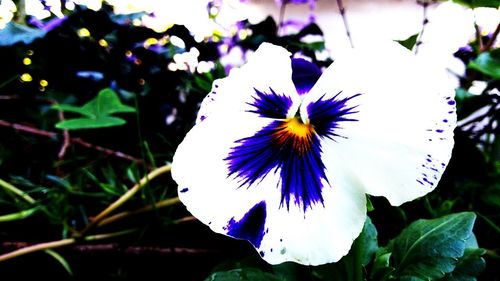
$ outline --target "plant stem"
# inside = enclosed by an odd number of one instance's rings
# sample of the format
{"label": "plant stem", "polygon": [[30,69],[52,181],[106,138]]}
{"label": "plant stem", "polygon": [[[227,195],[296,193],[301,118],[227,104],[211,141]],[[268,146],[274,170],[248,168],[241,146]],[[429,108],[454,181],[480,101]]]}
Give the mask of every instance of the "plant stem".
{"label": "plant stem", "polygon": [[96,216],[93,219],[78,235],[82,236],[94,227],[108,215],[129,200],[151,180],[160,175],[170,171],[172,166],[169,164],[158,168],[152,171],[147,175],[143,178],[135,185],[129,190],[104,210]]}
{"label": "plant stem", "polygon": [[152,205],[149,205],[142,208],[131,211],[125,211],[103,219],[97,224],[97,227],[99,227],[118,221],[131,216],[136,215],[153,210],[157,209],[174,205],[180,203],[180,201],[178,197],[173,197],[175,198],[171,198],[160,201]]}
{"label": "plant stem", "polygon": [[348,37],[351,48],[354,48],[354,46],[350,30],[348,23],[347,18],[345,11],[344,5],[342,0],[337,0],[337,5],[342,18],[346,33],[347,37]]}
{"label": "plant stem", "polygon": [[487,43],[483,47],[482,52],[487,51],[489,51],[493,46],[493,45],[497,38],[500,32],[500,23],[499,23],[496,28],[494,32],[492,33],[491,37]]}
{"label": "plant stem", "polygon": [[498,233],[500,234],[500,227],[495,224],[495,222],[494,222],[485,216],[477,212],[475,213],[480,217],[492,228]]}
{"label": "plant stem", "polygon": [[286,7],[288,0],[283,0],[281,3],[280,7],[279,16],[279,20],[277,34],[279,35],[282,30],[282,28],[284,24],[284,19],[286,8]]}
{"label": "plant stem", "polygon": [[37,202],[30,196],[23,191],[19,189],[13,185],[1,179],[0,180],[0,187],[1,185],[4,189],[13,193],[20,197],[29,203],[34,204]]}
{"label": "plant stem", "polygon": [[35,213],[35,212],[40,209],[37,207],[25,210],[23,210],[18,212],[0,216],[0,223],[3,222],[13,221],[16,220],[20,220],[28,217]]}
{"label": "plant stem", "polygon": [[363,271],[362,256],[364,249],[365,245],[364,244],[364,239],[361,238],[363,237],[357,237],[359,238],[355,240],[354,246],[353,244],[354,249],[353,262],[352,261],[353,269],[352,267],[353,273],[353,281],[363,281]]}
{"label": "plant stem", "polygon": [[[116,157],[126,159],[135,162],[142,162],[142,160],[119,151],[115,151],[101,146],[89,143],[80,138],[71,138],[68,140],[72,143],[75,143],[87,148],[96,150],[103,153],[107,155],[111,155]],[[60,135],[58,133],[49,131],[42,130],[31,126],[21,125],[23,124],[12,123],[4,120],[0,120],[0,126],[13,128],[18,131],[46,137],[51,138],[56,138]]]}
{"label": "plant stem", "polygon": [[428,18],[428,5],[430,5],[426,2],[418,2],[423,8],[423,14],[422,27],[420,32],[419,33],[417,41],[415,45],[415,48],[414,53],[417,54],[418,52],[419,47],[422,43],[422,39],[425,31],[425,29],[429,21]]}
{"label": "plant stem", "polygon": [[[69,239],[64,239],[56,241],[41,243],[19,249],[6,254],[0,255],[0,262],[1,262],[27,254],[45,250],[53,249],[73,244],[77,242],[78,240],[74,238],[67,238]],[[92,241],[106,239],[124,235],[128,234],[137,230],[135,229],[126,230],[112,233],[101,234],[89,236],[83,238],[84,241]]]}

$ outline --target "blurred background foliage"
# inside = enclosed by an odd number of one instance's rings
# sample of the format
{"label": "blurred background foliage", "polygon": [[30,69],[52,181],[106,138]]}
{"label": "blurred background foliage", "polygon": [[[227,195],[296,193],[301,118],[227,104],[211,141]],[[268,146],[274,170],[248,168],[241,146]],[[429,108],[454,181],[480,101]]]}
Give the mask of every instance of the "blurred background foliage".
{"label": "blurred background foliage", "polygon": [[[160,33],[138,22],[144,13],[117,15],[106,3],[97,11],[76,5],[73,10],[62,9],[63,17],[53,16],[39,20],[26,15],[21,8],[24,1],[17,1],[18,8],[13,20],[0,31],[0,170],[0,253],[5,253],[31,245],[63,239],[74,239],[74,245],[50,251],[43,251],[0,262],[0,276],[67,278],[71,276],[84,279],[97,276],[116,279],[161,278],[180,280],[340,280],[354,280],[349,274],[350,256],[338,264],[314,268],[288,264],[272,267],[263,262],[248,243],[219,236],[194,220],[184,208],[171,199],[176,197],[176,185],[167,174],[152,180],[117,211],[123,218],[86,229],[92,218],[124,194],[149,172],[171,161],[175,148],[193,125],[200,102],[211,89],[212,82],[227,75],[230,68],[242,64],[246,55],[265,41],[286,47],[293,55],[307,57],[322,68],[333,62],[325,48],[323,32],[314,22],[306,23],[296,32],[284,34],[278,32],[282,24],[270,17],[257,24],[239,20],[230,33],[216,33],[197,41],[184,25],[172,25]],[[472,271],[456,279],[450,274],[420,280],[477,280],[498,280],[500,224],[500,141],[497,137],[500,114],[499,98],[500,54],[495,43],[498,33],[480,35],[467,46],[461,48],[454,54],[467,66],[456,95],[460,123],[456,130],[456,144],[450,164],[438,188],[427,196],[395,208],[382,198],[371,197],[371,223],[365,226],[366,241],[375,241],[368,252],[363,274],[367,280],[406,279],[399,268],[395,247],[400,239],[410,239],[401,232],[418,219],[437,219],[450,214],[449,221],[461,219],[457,239],[470,239],[474,218],[459,212],[470,211],[477,215],[474,231],[477,241],[462,246],[462,255],[454,257]],[[213,18],[217,17],[216,1],[208,3],[207,12]],[[498,1],[484,1],[486,6],[498,7]],[[105,240],[95,236],[102,233],[112,234]]]}

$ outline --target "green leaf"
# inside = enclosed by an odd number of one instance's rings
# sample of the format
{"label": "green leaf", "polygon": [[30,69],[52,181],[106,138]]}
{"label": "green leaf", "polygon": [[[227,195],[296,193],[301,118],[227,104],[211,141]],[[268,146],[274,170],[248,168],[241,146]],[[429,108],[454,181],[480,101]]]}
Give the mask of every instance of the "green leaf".
{"label": "green leaf", "polygon": [[441,280],[445,281],[477,281],[476,277],[480,275],[485,268],[485,261],[482,257],[486,252],[486,250],[478,248],[477,241],[474,235],[467,241],[467,246],[465,250],[464,255],[458,262],[456,267],[454,271],[446,275],[447,276]]}
{"label": "green leaf", "polygon": [[378,249],[377,232],[376,228],[369,217],[367,217],[363,230],[359,237],[357,238],[355,243],[361,243],[360,251],[361,250],[360,255],[362,259],[362,265],[367,266],[370,262]]}
{"label": "green leaf", "polygon": [[257,269],[251,268],[243,268],[241,269],[236,269],[228,271],[216,272],[210,275],[205,281],[252,281],[256,280],[263,281],[284,281],[284,280],[272,274],[261,271]]}
{"label": "green leaf", "polygon": [[418,36],[419,35],[418,33],[413,35],[412,35],[407,38],[403,40],[394,40],[409,50],[412,50],[415,45],[416,45]]}
{"label": "green leaf", "polygon": [[373,266],[370,277],[374,280],[384,280],[391,275],[392,272],[396,269],[390,265],[391,252],[388,252],[386,248],[379,248],[379,250],[377,251]]}
{"label": "green leaf", "polygon": [[58,253],[54,251],[49,249],[50,250],[45,250],[45,253],[49,254],[51,256],[59,262],[70,276],[73,276],[73,273],[71,267],[65,258]]}
{"label": "green leaf", "polygon": [[97,97],[80,107],[71,105],[63,104],[54,105],[52,109],[62,110],[63,111],[77,113],[82,115],[85,117],[65,120],[56,124],[56,128],[72,130],[83,129],[91,129],[100,128],[123,125],[127,122],[121,118],[109,116],[116,113],[128,113],[135,112],[135,108],[122,104],[117,94],[112,89],[107,88],[100,91]]}
{"label": "green leaf", "polygon": [[496,49],[489,52],[484,52],[480,54],[477,58],[469,63],[469,67],[479,71],[496,79],[500,79],[500,49]]}
{"label": "green leaf", "polygon": [[2,29],[0,29],[0,46],[8,46],[13,45],[20,42],[27,44],[32,43],[35,39],[43,37],[45,35],[46,31],[42,29],[38,29],[29,27],[21,24],[15,23],[11,21]]}
{"label": "green leaf", "polygon": [[79,118],[62,121],[56,124],[56,128],[61,129],[75,130],[82,129],[91,129],[109,127],[122,125],[126,123],[122,118],[105,116],[98,118],[94,119],[86,118]]}
{"label": "green leaf", "polygon": [[458,261],[464,254],[467,239],[471,238],[472,232],[472,228],[476,217],[475,213],[467,212],[448,215],[437,219],[429,220],[418,220],[410,225],[400,233],[400,235],[390,242],[387,248],[387,252],[392,252],[391,257],[392,266],[397,269],[393,274],[401,280],[432,280],[444,277],[445,274],[453,271]]}
{"label": "green leaf", "polygon": [[485,254],[486,250],[478,248],[474,249],[466,249],[463,257],[459,261],[454,271],[442,280],[449,281],[476,281],[478,276],[482,273],[486,266],[485,261],[481,256]]}
{"label": "green leaf", "polygon": [[456,3],[464,6],[470,8],[486,7],[495,8],[499,8],[500,4],[500,0],[451,0]]}

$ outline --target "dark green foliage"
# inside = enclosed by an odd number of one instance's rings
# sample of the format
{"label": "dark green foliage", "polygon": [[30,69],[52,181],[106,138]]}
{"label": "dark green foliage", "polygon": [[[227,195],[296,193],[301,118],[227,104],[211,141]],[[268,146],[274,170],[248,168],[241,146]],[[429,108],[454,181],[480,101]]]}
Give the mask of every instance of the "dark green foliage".
{"label": "dark green foliage", "polygon": [[[378,263],[383,265],[388,263],[388,267],[394,269],[390,273],[391,278],[395,278],[401,280],[435,280],[444,277],[446,273],[452,272],[456,266],[458,260],[464,256],[466,242],[472,235],[472,227],[476,216],[472,213],[459,213],[432,220],[419,220],[413,223],[403,230],[400,235],[393,240],[382,250],[377,255]],[[386,259],[390,253],[390,260]]]}

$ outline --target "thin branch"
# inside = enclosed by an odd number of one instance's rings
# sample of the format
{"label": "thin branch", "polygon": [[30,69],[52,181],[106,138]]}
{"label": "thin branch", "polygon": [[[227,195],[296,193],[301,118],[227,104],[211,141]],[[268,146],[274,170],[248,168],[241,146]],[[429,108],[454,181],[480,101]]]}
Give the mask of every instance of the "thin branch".
{"label": "thin branch", "polygon": [[170,206],[180,203],[180,201],[178,197],[173,197],[175,198],[171,198],[163,200],[158,202],[153,205],[149,205],[139,209],[131,211],[126,211],[122,212],[101,220],[97,225],[97,227],[99,227],[118,221],[128,217],[140,214],[153,210]]}
{"label": "thin branch", "polygon": [[[104,147],[87,142],[80,138],[69,138],[69,142],[78,144],[87,148],[96,150],[105,154],[109,156],[113,156],[135,162],[140,162],[143,160],[126,154],[119,151],[115,151]],[[46,137],[51,138],[56,138],[60,136],[58,133],[39,129],[33,127],[15,123],[12,123],[4,120],[0,120],[0,126],[13,128],[18,131]]]}
{"label": "thin branch", "polygon": [[479,50],[483,50],[484,48],[483,44],[482,39],[481,31],[479,25],[475,22],[474,21],[474,26],[475,30],[476,40],[478,44],[479,48]]}
{"label": "thin branch", "polygon": [[187,216],[182,218],[181,218],[174,221],[175,224],[178,224],[186,222],[196,221],[197,219],[193,216]]}
{"label": "thin branch", "polygon": [[140,181],[114,202],[92,219],[92,221],[77,235],[82,236],[89,231],[94,227],[113,211],[118,208],[130,199],[139,191],[153,179],[158,176],[170,171],[172,166],[169,164],[164,166],[157,168],[144,177]]}
{"label": "thin branch", "polygon": [[284,24],[284,19],[286,8],[286,6],[288,2],[288,0],[282,0],[281,2],[279,14],[279,18],[278,29],[277,34],[281,34],[280,33]]}
{"label": "thin branch", "polygon": [[348,37],[349,41],[351,47],[354,48],[354,46],[350,30],[348,23],[346,14],[344,6],[342,0],[337,0],[337,5],[342,18],[346,33],[347,37]]}
{"label": "thin branch", "polygon": [[418,39],[415,45],[415,54],[419,53],[418,52],[419,47],[422,43],[423,42],[422,39],[427,25],[429,21],[428,18],[428,7],[429,3],[425,2],[421,2],[417,1],[417,3],[423,7],[423,16],[422,25],[421,29],[419,33]]}
{"label": "thin branch", "polygon": [[36,200],[34,199],[25,192],[21,190],[13,185],[1,179],[0,180],[0,186],[9,191],[15,194],[20,197],[26,201],[31,204],[35,204],[36,202]]}
{"label": "thin branch", "polygon": [[[21,248],[17,250],[1,255],[0,256],[0,262],[1,262],[24,255],[36,252],[45,250],[58,248],[69,245],[74,244],[80,240],[73,238],[65,239],[37,244]],[[107,239],[125,235],[130,233],[136,231],[136,228],[131,230],[127,230],[111,233],[101,234],[89,236],[83,238],[84,241],[93,241]]]}
{"label": "thin branch", "polygon": [[10,127],[18,131],[24,132],[36,135],[52,138],[56,138],[58,135],[57,133],[38,129],[33,127],[15,123],[11,123],[7,121],[3,120],[0,120],[0,126],[9,127]]}
{"label": "thin branch", "polygon": [[[82,253],[99,253],[101,252],[110,253],[116,252],[121,254],[136,255],[187,255],[210,254],[216,254],[221,252],[219,250],[177,247],[169,247],[167,248],[151,246],[135,246],[123,247],[117,243],[111,243],[107,244],[99,244],[79,245],[75,245],[68,249],[70,250]],[[28,247],[31,245],[26,242],[3,242],[0,247],[3,248],[16,249]]]}
{"label": "thin branch", "polygon": [[15,100],[21,98],[18,96],[2,95],[0,95],[0,96],[0,100]]}
{"label": "thin branch", "polygon": [[486,44],[486,45],[483,46],[483,49],[481,49],[482,52],[487,51],[489,51],[493,46],[493,45],[497,38],[500,32],[500,23],[499,23],[496,28],[494,32],[492,33],[491,37]]}
{"label": "thin branch", "polygon": [[[58,155],[59,160],[63,160],[64,158],[64,156],[67,150],[70,145],[71,140],[70,137],[69,132],[66,128],[64,131],[63,129],[63,134],[64,140],[59,152]],[[64,116],[64,112],[61,110],[58,111],[58,116],[60,121],[64,121],[65,120]]]}

